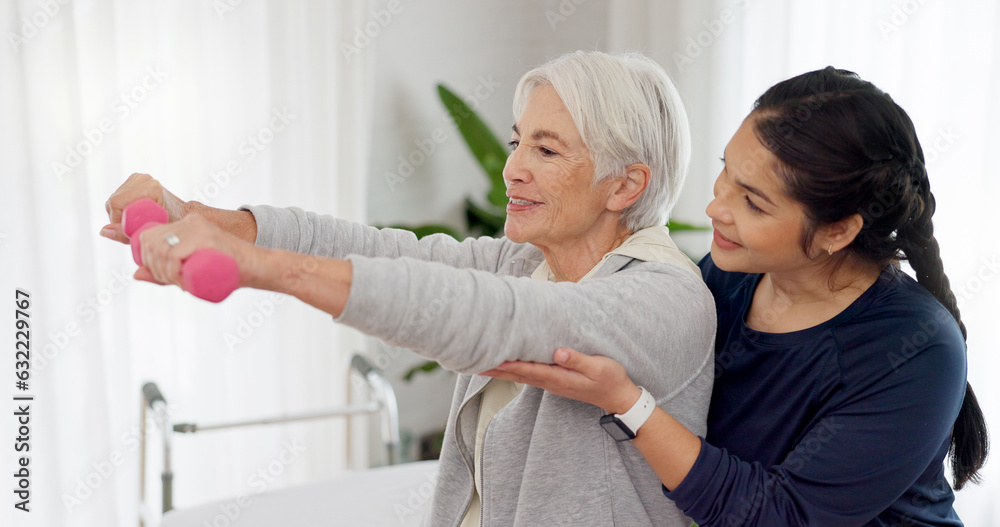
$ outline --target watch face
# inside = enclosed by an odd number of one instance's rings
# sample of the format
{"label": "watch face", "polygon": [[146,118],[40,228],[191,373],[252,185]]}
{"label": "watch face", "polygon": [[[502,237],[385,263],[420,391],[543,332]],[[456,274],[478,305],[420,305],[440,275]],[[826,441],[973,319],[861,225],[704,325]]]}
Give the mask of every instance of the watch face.
{"label": "watch face", "polygon": [[601,416],[600,423],[601,425],[608,434],[617,441],[627,441],[635,438],[635,434],[622,422],[612,414]]}

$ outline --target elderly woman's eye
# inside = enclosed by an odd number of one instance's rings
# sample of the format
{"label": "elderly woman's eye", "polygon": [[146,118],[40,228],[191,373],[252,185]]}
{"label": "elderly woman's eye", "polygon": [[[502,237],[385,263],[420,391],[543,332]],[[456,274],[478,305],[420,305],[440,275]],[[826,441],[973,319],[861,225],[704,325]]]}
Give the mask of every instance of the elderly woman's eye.
{"label": "elderly woman's eye", "polygon": [[545,156],[552,156],[557,155],[557,153],[545,147],[539,147],[539,151]]}

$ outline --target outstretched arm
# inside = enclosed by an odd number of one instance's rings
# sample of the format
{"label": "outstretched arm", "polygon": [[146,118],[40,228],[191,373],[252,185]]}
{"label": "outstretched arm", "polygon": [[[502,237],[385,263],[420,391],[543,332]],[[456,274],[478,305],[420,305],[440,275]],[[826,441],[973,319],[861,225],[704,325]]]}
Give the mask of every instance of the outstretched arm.
{"label": "outstretched arm", "polygon": [[[465,373],[478,373],[508,360],[550,361],[551,351],[561,342],[587,353],[600,353],[604,350],[636,374],[636,378],[661,399],[670,397],[706,368],[711,368],[711,349],[714,330],[712,304],[705,286],[686,270],[665,264],[639,263],[608,276],[579,283],[554,283],[510,277],[405,258],[392,259],[355,256],[340,260],[259,247],[231,235],[198,214],[189,214],[177,222],[152,228],[141,233],[144,267],[136,277],[160,283],[181,285],[181,263],[198,249],[216,249],[235,258],[240,274],[240,285],[291,294],[336,317],[338,321],[395,345],[406,347],[442,363],[445,367]],[[181,241],[172,248],[166,241],[168,232]],[[668,309],[669,305],[683,305],[686,309]]]}
{"label": "outstretched arm", "polygon": [[[140,233],[143,265],[136,273],[134,278],[163,285],[170,284],[182,287],[182,263],[196,251],[208,248],[218,250],[231,256],[236,260],[240,275],[240,286],[274,291],[292,295],[309,304],[334,316],[340,315],[350,295],[352,270],[350,261],[320,257],[280,250],[259,247],[226,231],[200,213],[190,213],[178,221],[150,228]],[[165,239],[169,232],[181,241],[171,247]]]}
{"label": "outstretched arm", "polygon": [[356,222],[310,212],[297,208],[279,208],[267,206],[254,206],[239,210],[229,210],[211,207],[194,201],[183,201],[147,174],[136,173],[130,176],[110,197],[105,204],[110,223],[102,228],[100,235],[127,244],[129,239],[122,231],[121,221],[124,207],[141,198],[149,198],[167,210],[170,222],[177,222],[192,213],[242,240],[266,248],[283,250],[326,258],[344,258],[352,254],[387,258],[408,257],[444,263],[456,267],[496,272],[506,260],[506,255],[518,246],[502,238],[469,238],[460,242],[445,234],[427,236],[418,240],[413,232],[397,229],[380,229]]}

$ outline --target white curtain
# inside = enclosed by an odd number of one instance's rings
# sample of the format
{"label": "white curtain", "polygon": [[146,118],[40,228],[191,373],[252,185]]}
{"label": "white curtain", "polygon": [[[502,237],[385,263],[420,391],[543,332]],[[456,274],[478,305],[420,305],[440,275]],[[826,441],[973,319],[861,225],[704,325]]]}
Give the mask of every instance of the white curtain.
{"label": "white curtain", "polygon": [[[995,242],[996,195],[1000,195],[1000,169],[995,159],[995,145],[1000,144],[1000,104],[996,95],[1000,89],[1000,8],[994,1],[875,0],[811,1],[793,0],[733,0],[654,2],[612,1],[609,6],[609,48],[613,51],[641,49],[667,67],[678,84],[690,114],[695,141],[691,175],[675,215],[689,221],[701,218],[719,168],[718,156],[757,96],[774,83],[794,75],[830,65],[855,71],[892,95],[913,119],[923,146],[938,207],[934,220],[945,266],[969,332],[968,347],[969,377],[995,436],[1000,428],[1000,389],[992,377],[1000,368],[1000,338],[992,331],[1000,306],[1000,255]],[[1000,526],[1000,466],[995,460],[984,469],[984,483],[958,492],[956,507],[967,526]]]}
{"label": "white curtain", "polygon": [[[32,367],[27,391],[15,389],[13,345],[2,366],[4,410],[0,420],[6,488],[10,488],[17,458],[12,439],[16,434],[13,396],[30,395],[30,514],[13,509],[10,490],[4,495],[0,524],[26,526],[132,526],[138,522],[140,385],[145,381],[156,381],[169,401],[174,421],[214,422],[327,407],[345,401],[347,356],[365,345],[362,338],[294,299],[253,291],[239,291],[221,305],[211,305],[175,289],[134,282],[130,249],[97,236],[106,219],[104,201],[131,172],[149,172],[178,196],[226,208],[258,203],[299,206],[352,219],[364,219],[364,179],[369,133],[369,53],[343,51],[370,16],[363,1],[107,1],[24,0],[0,3],[0,24],[5,36],[0,55],[0,256],[8,345],[13,337],[15,288],[30,292]],[[281,429],[175,436],[175,502],[179,507],[328,475],[345,467],[344,423],[295,425]],[[147,491],[159,502],[158,457],[154,451]]]}
{"label": "white curtain", "polygon": [[[0,525],[128,526],[137,520],[139,386],[152,379],[163,389],[175,420],[206,423],[324,407],[344,401],[347,354],[365,346],[364,339],[296,300],[243,290],[221,305],[209,305],[179,291],[134,282],[128,249],[99,237],[106,197],[132,172],[150,172],[179,196],[230,209],[245,203],[292,205],[364,221],[375,47],[396,42],[384,57],[410,57],[390,33],[414,34],[415,23],[439,34],[484,24],[485,7],[460,21],[440,4],[403,4],[413,15],[367,28],[384,2],[227,0],[160,2],[148,0],[19,0],[0,3],[0,242],[0,295],[7,295],[6,335],[13,335],[15,288],[30,291],[33,369],[26,394],[33,395],[30,426],[31,513],[13,510],[10,492],[0,508]],[[492,72],[520,71],[541,60],[520,64],[534,45],[553,55],[590,45],[611,51],[638,49],[656,58],[677,80],[691,117],[695,149],[691,174],[674,216],[684,221],[702,220],[723,147],[759,93],[782,78],[830,64],[854,70],[891,93],[914,119],[930,163],[932,187],[938,199],[937,232],[969,332],[969,375],[991,424],[1000,423],[1000,387],[989,378],[1000,366],[993,353],[1000,343],[988,330],[998,307],[1000,256],[991,243],[993,196],[1000,194],[1000,178],[988,145],[998,144],[998,28],[1000,12],[992,0],[737,0],[605,1],[552,0],[540,4],[517,3],[525,12],[500,54],[495,43],[469,47],[463,33],[452,56],[440,36],[430,48],[447,62],[470,53],[488,52]],[[343,424],[306,424],[284,428],[175,437],[175,504],[183,506],[322,477],[345,467]],[[1000,471],[993,462],[985,471],[986,483],[959,492],[957,508],[967,525],[1000,526]],[[17,436],[13,347],[0,367],[4,473],[17,471],[11,439]],[[693,252],[704,251],[707,240],[678,239]],[[158,496],[156,473],[148,475],[146,492]],[[304,451],[287,464],[275,463],[291,449]],[[551,25],[549,13],[564,13],[568,20]],[[150,470],[159,470],[158,454],[152,452]]]}

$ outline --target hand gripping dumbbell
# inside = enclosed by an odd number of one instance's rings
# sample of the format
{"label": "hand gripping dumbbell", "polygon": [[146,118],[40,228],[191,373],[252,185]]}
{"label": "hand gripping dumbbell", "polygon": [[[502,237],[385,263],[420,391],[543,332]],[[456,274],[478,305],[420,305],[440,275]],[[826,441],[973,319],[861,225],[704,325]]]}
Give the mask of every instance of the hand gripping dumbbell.
{"label": "hand gripping dumbbell", "polygon": [[[238,267],[234,259],[225,253],[212,249],[202,249],[195,252],[182,262],[182,288],[199,298],[213,302],[221,302],[239,287],[239,276]],[[154,226],[168,223],[169,219],[168,212],[151,199],[144,198],[131,203],[123,209],[122,224],[122,231],[129,237],[134,260],[138,265],[142,265],[140,241],[140,233],[146,229]]]}

